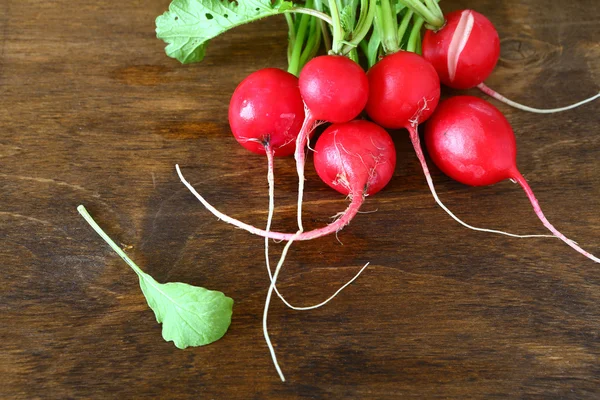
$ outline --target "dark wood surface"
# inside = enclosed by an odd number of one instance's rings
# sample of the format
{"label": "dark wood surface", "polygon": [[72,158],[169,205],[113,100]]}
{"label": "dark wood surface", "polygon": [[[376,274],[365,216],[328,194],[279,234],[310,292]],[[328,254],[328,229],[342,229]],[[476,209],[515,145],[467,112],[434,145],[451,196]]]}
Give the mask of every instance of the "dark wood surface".
{"label": "dark wood surface", "polygon": [[[295,312],[274,299],[270,314],[270,332],[288,382],[279,382],[261,333],[261,315],[268,284],[261,239],[217,221],[186,190],[175,175],[174,163],[181,164],[189,180],[211,201],[227,213],[257,225],[265,224],[267,200],[264,158],[246,153],[228,132],[227,101],[239,80],[261,67],[285,67],[286,28],[281,17],[234,30],[212,42],[204,63],[183,66],[165,56],[162,42],[154,37],[154,18],[168,8],[168,1],[2,1],[0,7],[0,287],[0,399],[68,398],[333,399],[457,398],[596,399],[600,397],[600,267],[554,239],[515,239],[465,230],[449,218],[433,202],[405,132],[393,132],[399,159],[394,178],[385,191],[367,200],[362,214],[336,238],[332,236],[294,245],[281,276],[280,290],[296,305],[311,305],[324,299],[368,261],[372,264],[359,279],[328,306],[311,312]],[[508,96],[533,106],[557,107],[596,93],[600,84],[600,14],[595,0],[443,1],[445,11],[472,6],[493,20],[502,38],[502,59],[487,84]],[[517,132],[519,166],[531,184],[551,222],[594,254],[600,254],[600,103],[551,116],[527,114],[495,103],[507,116]],[[83,203],[112,237],[129,247],[130,256],[159,281],[181,281],[223,291],[235,300],[233,323],[225,338],[209,346],[181,351],[163,340],[158,326],[141,293],[135,275],[101,240],[75,211]],[[520,189],[508,181],[488,188],[469,188],[450,180],[431,167],[441,198],[458,215],[474,225],[522,233],[545,233]],[[323,185],[309,166],[305,210],[307,228],[321,227],[346,206],[345,199]],[[276,229],[294,231],[296,178],[292,158],[276,161]],[[274,259],[283,246],[275,244]]]}

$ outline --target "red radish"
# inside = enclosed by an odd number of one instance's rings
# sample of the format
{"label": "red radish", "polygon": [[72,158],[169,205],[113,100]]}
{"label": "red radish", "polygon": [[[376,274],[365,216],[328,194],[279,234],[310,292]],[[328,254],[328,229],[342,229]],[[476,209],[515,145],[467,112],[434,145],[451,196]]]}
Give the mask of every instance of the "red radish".
{"label": "red radish", "polygon": [[297,216],[299,229],[303,230],[301,215],[304,184],[305,148],[309,142],[310,135],[319,121],[338,123],[348,122],[357,117],[366,105],[368,97],[368,82],[365,72],[358,64],[346,57],[334,55],[325,55],[313,59],[307,63],[301,71],[299,77],[299,86],[301,95],[306,105],[305,120],[296,142],[295,158],[299,180],[298,207]]}
{"label": "red radish", "polygon": [[[265,234],[265,255],[267,268],[271,281],[263,315],[263,332],[276,368],[282,380],[285,380],[277,361],[268,333],[266,323],[271,294],[275,290],[284,303],[294,309],[310,309],[319,307],[327,303],[349,284],[344,285],[332,296],[318,305],[307,307],[295,307],[289,304],[277,290],[275,284],[277,276],[291,242],[296,239],[296,235],[287,234],[272,235],[270,230],[274,209],[274,156],[285,156],[293,153],[299,131],[303,131],[303,141],[299,140],[301,153],[302,169],[298,168],[301,186],[303,184],[304,154],[304,147],[317,118],[337,122],[352,119],[362,111],[368,94],[367,81],[364,71],[354,62],[344,57],[336,56],[323,56],[310,62],[301,84],[295,76],[281,70],[269,68],[258,71],[247,77],[236,89],[231,100],[229,110],[229,118],[231,129],[238,142],[251,151],[260,154],[266,154],[268,160],[269,210],[266,231],[255,229]],[[306,240],[337,231],[347,224],[358,211],[363,198],[361,193],[357,201],[352,203],[344,217],[324,229],[309,232],[313,237],[300,236],[299,240]],[[272,236],[289,240],[275,273],[271,275],[268,241]],[[183,178],[177,165],[177,170],[181,179],[207,207],[217,215],[222,215],[200,197]],[[302,231],[300,214],[301,192],[299,192],[298,225]],[[306,94],[306,107],[300,95],[300,86]],[[222,217],[227,221],[236,221],[226,216]],[[350,281],[357,278],[366,266]],[[374,143],[378,143],[377,138],[371,138]],[[374,167],[373,171],[378,171],[380,167]],[[322,97],[316,96],[321,91]],[[241,225],[250,226],[237,221]],[[367,131],[366,137],[370,137]]]}
{"label": "red radish", "polygon": [[319,138],[316,145],[315,163],[318,174],[328,185],[343,193],[351,195],[351,203],[338,219],[325,227],[310,231],[293,234],[262,230],[221,213],[203,198],[183,176],[178,165],[176,168],[180,179],[204,206],[218,218],[237,227],[257,235],[278,240],[309,240],[321,237],[339,231],[348,224],[357,213],[364,200],[364,196],[375,194],[385,186],[391,178],[395,167],[396,155],[393,143],[388,133],[377,125],[367,121],[357,120],[341,124],[334,124],[327,128]]}
{"label": "red radish", "polygon": [[[304,105],[298,86],[298,78],[291,74],[282,70],[274,68],[266,68],[252,73],[239,84],[232,95],[229,107],[229,120],[233,135],[240,144],[252,152],[260,154],[266,154],[268,163],[267,179],[269,184],[269,211],[266,230],[270,230],[274,207],[274,156],[283,156],[290,155],[294,152],[296,138],[302,126],[304,118]],[[270,273],[268,250],[268,240],[265,240],[265,251],[267,267]]]}
{"label": "red radish", "polygon": [[240,144],[252,152],[259,154],[265,154],[266,145],[269,144],[275,156],[287,156],[294,153],[296,138],[302,126],[304,115],[304,108],[298,85],[298,79],[293,75],[277,68],[265,68],[251,74],[238,85],[232,96],[229,107],[229,122],[233,135]]}
{"label": "red radish", "polygon": [[[268,171],[267,178],[269,185],[269,210],[266,230],[270,230],[274,208],[274,156],[286,156],[294,153],[296,138],[302,126],[304,118],[304,104],[299,92],[298,79],[293,75],[280,69],[266,68],[252,73],[239,84],[232,96],[229,107],[229,122],[234,136],[239,143],[250,151],[259,154],[266,154],[268,162]],[[267,313],[271,295],[273,289],[277,290],[273,283],[266,300],[263,318],[263,330],[265,338],[279,374],[284,379],[276,359],[266,327]],[[271,273],[268,243],[268,238],[265,238],[265,257],[267,269],[271,278]],[[285,301],[278,291],[278,295]]]}
{"label": "red radish", "polygon": [[457,217],[441,202],[435,190],[421,146],[417,129],[418,124],[426,120],[430,117],[437,105],[440,97],[440,87],[438,75],[430,63],[419,55],[411,52],[400,51],[385,57],[369,70],[367,74],[369,81],[369,98],[366,108],[368,115],[377,123],[386,128],[395,129],[404,128],[408,130],[415,151],[419,160],[431,192],[438,205],[454,219],[464,226],[473,230],[503,234],[515,237],[529,237],[538,235],[516,235],[500,231],[474,227],[464,222]]}
{"label": "red radish", "polygon": [[[206,208],[220,219],[255,234],[270,238],[288,241],[272,276],[263,314],[263,332],[274,363],[282,381],[286,380],[277,361],[276,356],[267,331],[267,314],[272,293],[276,288],[276,282],[289,248],[293,241],[314,239],[340,230],[349,223],[358,212],[365,196],[375,194],[389,182],[395,168],[396,157],[395,148],[389,135],[384,129],[368,121],[353,121],[348,123],[334,124],[324,131],[316,145],[315,166],[320,177],[330,186],[351,197],[351,204],[337,220],[325,227],[307,232],[300,230],[295,234],[273,232],[269,230],[273,207],[273,184],[272,175],[269,176],[270,208],[267,230],[262,230],[232,218],[218,211],[203,198],[184,178],[178,166],[176,168],[181,180]],[[303,308],[308,309],[319,307],[333,298],[360,274],[366,268],[366,264],[353,279],[325,301],[315,306]],[[268,241],[265,245],[266,256],[268,261]],[[281,295],[277,292],[284,302],[289,305]],[[268,163],[272,162],[271,156]]]}
{"label": "red radish", "polygon": [[[375,124],[365,121],[358,120],[350,122],[332,125],[324,131],[317,141],[315,148],[314,164],[319,177],[328,185],[341,193],[351,197],[352,203],[346,211],[336,222],[341,222],[340,226],[333,229],[335,222],[329,225],[326,230],[320,229],[312,232],[322,231],[320,235],[336,232],[348,223],[357,213],[366,195],[372,195],[383,189],[391,179],[395,168],[396,158],[395,148],[391,139],[387,132]],[[271,294],[275,287],[277,278],[287,254],[289,248],[294,240],[306,240],[301,235],[317,237],[308,232],[299,231],[290,238],[283,251],[273,275],[263,316],[263,330],[272,355],[273,360],[282,380],[284,380],[267,333],[266,318]],[[323,303],[306,309],[318,307],[324,304],[334,297],[350,283],[343,286],[332,296]],[[350,282],[357,278],[360,273],[367,267],[367,263]]]}
{"label": "red radish", "polygon": [[357,117],[364,108],[367,102],[368,92],[368,81],[364,71],[358,64],[346,57],[334,55],[325,55],[313,59],[307,63],[301,71],[299,77],[299,86],[302,97],[314,120],[322,120],[333,123],[340,123],[347,122]]}
{"label": "red radish", "polygon": [[425,136],[426,145],[433,161],[445,174],[462,183],[473,186],[482,186],[494,184],[503,180],[512,179],[521,185],[528,197],[536,214],[545,226],[556,236],[580,253],[592,260],[600,263],[600,259],[585,251],[557,230],[545,217],[529,185],[516,167],[516,140],[510,124],[499,110],[484,100],[471,96],[457,96],[449,99],[441,103],[427,125]]}
{"label": "red radish", "polygon": [[435,109],[440,97],[440,85],[438,75],[430,63],[422,57],[414,53],[401,51],[385,57],[372,67],[367,74],[369,85],[369,96],[366,107],[366,111],[370,118],[378,124],[388,129],[410,128],[428,119]]}
{"label": "red radish", "polygon": [[361,120],[357,120],[343,124],[335,124],[329,127],[319,138],[315,147],[314,161],[316,172],[325,183],[342,194],[352,196],[353,199],[375,194],[385,187],[389,182],[395,169],[396,157],[395,149],[392,140],[385,130],[370,122]]}
{"label": "red radish", "polygon": [[[266,229],[270,231],[274,208],[274,156],[286,156],[294,153],[296,138],[302,126],[304,118],[304,104],[300,94],[297,77],[280,69],[272,68],[265,68],[251,74],[238,85],[232,96],[229,107],[229,120],[233,135],[240,144],[252,152],[259,154],[266,154],[268,165],[267,180],[269,184],[269,210]],[[265,239],[265,252],[267,268],[270,274],[270,269],[268,251],[268,239]]]}
{"label": "red radish", "polygon": [[483,82],[491,74],[497,63],[500,53],[500,43],[498,34],[492,23],[484,15],[472,10],[462,10],[452,12],[446,15],[446,25],[437,31],[427,30],[422,43],[422,55],[433,64],[443,84],[456,89],[466,89],[475,87],[494,98],[516,108],[537,113],[551,113],[563,111],[574,108],[600,97],[600,93],[582,101],[565,107],[550,109],[539,109],[525,106],[508,99],[486,86]]}
{"label": "red radish", "polygon": [[498,34],[492,23],[484,16],[476,11],[468,10],[450,12],[446,17],[446,25],[438,31],[427,30],[423,39],[422,48],[423,57],[432,63],[438,74],[442,83],[456,89],[467,89],[477,86],[489,77],[496,65],[500,54],[500,42]]}

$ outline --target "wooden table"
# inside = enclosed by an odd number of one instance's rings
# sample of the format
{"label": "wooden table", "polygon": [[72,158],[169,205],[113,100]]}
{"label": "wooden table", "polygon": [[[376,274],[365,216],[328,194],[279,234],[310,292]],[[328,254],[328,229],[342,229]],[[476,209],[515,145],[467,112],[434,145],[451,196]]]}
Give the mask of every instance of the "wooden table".
{"label": "wooden table", "polygon": [[[324,300],[369,260],[370,266],[358,280],[327,306],[310,312],[291,311],[276,299],[271,306],[269,330],[288,382],[280,383],[262,337],[261,317],[268,284],[261,239],[217,221],[185,189],[175,174],[174,163],[180,163],[190,181],[214,204],[227,213],[258,226],[266,223],[266,160],[245,152],[228,132],[227,107],[233,88],[249,73],[263,67],[285,67],[286,29],[282,17],[235,29],[212,42],[204,62],[186,67],[165,56],[162,42],[154,37],[154,18],[168,8],[168,1],[2,1],[0,8],[0,188],[0,311],[0,399],[131,398],[262,399],[528,398],[595,399],[600,397],[600,268],[554,239],[515,239],[466,230],[450,219],[433,201],[405,131],[392,132],[399,156],[394,178],[385,191],[367,200],[361,215],[336,236],[293,245],[278,288],[295,305],[310,305]],[[493,20],[502,38],[502,59],[487,83],[504,94],[529,105],[555,107],[598,93],[600,81],[600,14],[595,0],[443,1],[445,11],[473,6]],[[519,149],[518,162],[550,219],[559,229],[596,255],[600,253],[600,165],[599,102],[569,112],[547,116],[524,113],[496,103],[515,127]],[[160,282],[179,281],[223,291],[235,300],[233,322],[225,338],[209,346],[180,350],[161,339],[161,329],[144,300],[133,272],[107,247],[75,211],[83,203],[112,237],[127,247],[129,255]],[[450,180],[431,166],[441,198],[456,214],[475,225],[522,233],[545,233],[522,191],[509,181],[485,188],[469,188]],[[348,203],[322,184],[311,166],[307,170],[305,224],[308,229],[323,226]],[[296,182],[293,158],[276,160],[276,229],[294,231]],[[273,260],[284,244],[273,244]]]}

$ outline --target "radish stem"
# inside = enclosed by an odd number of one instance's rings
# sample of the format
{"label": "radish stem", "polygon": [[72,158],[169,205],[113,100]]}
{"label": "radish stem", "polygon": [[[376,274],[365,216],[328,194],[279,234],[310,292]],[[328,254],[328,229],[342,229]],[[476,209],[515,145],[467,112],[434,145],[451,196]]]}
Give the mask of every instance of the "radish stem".
{"label": "radish stem", "polygon": [[424,19],[420,17],[416,17],[413,23],[413,27],[411,30],[407,46],[407,51],[416,52],[421,29],[424,23]]}
{"label": "radish stem", "polygon": [[[302,48],[304,44],[306,33],[308,29],[311,20],[310,15],[306,14],[300,16],[300,21],[298,29],[296,32],[296,40],[293,47],[291,58],[288,68],[288,72],[298,76],[301,68],[301,60]],[[306,6],[311,7],[310,0],[306,2]]]}
{"label": "radish stem", "polygon": [[398,31],[397,20],[396,16],[392,11],[392,7],[389,0],[381,0],[379,3],[378,12],[376,15],[375,23],[381,27],[381,42],[385,53],[393,53],[399,50]]}
{"label": "radish stem", "polygon": [[414,12],[411,10],[407,10],[406,14],[403,17],[399,26],[398,31],[398,39],[399,45],[402,44],[404,36],[407,30],[409,24],[413,16]]}
{"label": "radish stem", "polygon": [[322,12],[312,9],[305,8],[299,7],[295,7],[282,11],[284,13],[294,13],[307,14],[315,17],[320,19],[328,24],[333,26],[333,22],[331,17],[328,15]]}
{"label": "radish stem", "polygon": [[338,6],[337,0],[331,0],[328,2],[330,10],[332,30],[333,32],[332,47],[330,53],[337,54],[341,54],[343,43],[345,37],[345,33],[342,24],[340,16],[340,12]]}
{"label": "radish stem", "polygon": [[88,223],[101,238],[125,261],[134,271],[139,277],[144,274],[143,272],[127,255],[102,229],[95,221],[91,216],[83,205],[78,205],[77,210]]}

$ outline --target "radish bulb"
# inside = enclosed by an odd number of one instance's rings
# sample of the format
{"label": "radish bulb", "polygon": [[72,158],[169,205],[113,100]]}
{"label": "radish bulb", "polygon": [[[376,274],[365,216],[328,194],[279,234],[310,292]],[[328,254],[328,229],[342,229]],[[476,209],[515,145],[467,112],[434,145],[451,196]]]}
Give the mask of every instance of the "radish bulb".
{"label": "radish bulb", "polygon": [[516,140],[510,124],[499,110],[484,100],[471,96],[457,96],[442,102],[426,126],[425,139],[430,156],[439,169],[453,179],[470,186],[488,186],[507,179],[514,180],[522,187],[531,203],[537,216],[548,230],[578,252],[600,264],[600,259],[584,250],[557,230],[545,217],[531,188],[516,166]]}
{"label": "radish bulb", "polygon": [[427,30],[422,43],[422,53],[424,58],[431,62],[438,74],[442,83],[449,87],[457,89],[467,89],[476,87],[488,95],[515,108],[535,113],[554,113],[569,110],[592,101],[600,97],[600,93],[576,103],[563,107],[548,109],[542,109],[526,106],[506,98],[487,86],[484,82],[494,70],[500,55],[500,42],[498,33],[492,23],[484,15],[469,9],[452,12],[446,15],[446,25],[437,31]]}

